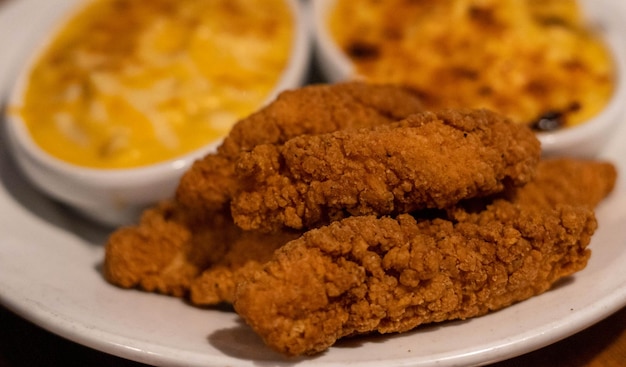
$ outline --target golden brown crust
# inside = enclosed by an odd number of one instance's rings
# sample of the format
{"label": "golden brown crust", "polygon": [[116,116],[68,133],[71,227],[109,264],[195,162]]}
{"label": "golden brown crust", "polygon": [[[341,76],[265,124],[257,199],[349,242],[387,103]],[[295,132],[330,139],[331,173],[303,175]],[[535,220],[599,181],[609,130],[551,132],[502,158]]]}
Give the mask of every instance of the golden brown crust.
{"label": "golden brown crust", "polygon": [[[109,282],[124,288],[136,288],[181,297],[185,295],[191,282],[203,269],[222,255],[225,250],[224,245],[229,231],[222,225],[226,217],[216,213],[212,222],[196,232],[184,219],[180,210],[173,201],[165,201],[146,211],[143,215],[139,225],[120,228],[111,235],[106,244],[103,268],[105,277]],[[206,244],[210,244],[210,250],[206,249]]]}
{"label": "golden brown crust", "polygon": [[[107,243],[104,267],[105,278],[112,283],[125,288],[137,287],[145,290],[180,296],[186,296],[193,281],[194,285],[193,298],[201,304],[232,300],[233,289],[221,285],[219,294],[211,293],[209,284],[231,282],[230,279],[238,279],[237,268],[255,253],[264,259],[270,256],[273,248],[285,242],[290,233],[277,233],[273,236],[245,234],[233,224],[228,208],[232,193],[238,186],[234,171],[234,160],[241,151],[248,151],[260,143],[281,143],[293,136],[390,123],[422,109],[420,101],[412,92],[400,87],[352,82],[334,85],[316,85],[282,93],[274,102],[237,124],[217,152],[197,161],[181,180],[175,198],[147,210],[137,225],[119,229],[112,234]],[[203,275],[202,280],[194,281],[209,266],[227,270],[220,273],[216,270]],[[244,242],[253,250],[245,250]]]}
{"label": "golden brown crust", "polygon": [[422,110],[421,102],[417,96],[408,90],[398,86],[368,84],[356,82],[349,82],[332,85],[313,85],[282,93],[269,105],[237,123],[226,138],[216,154],[208,155],[194,163],[190,170],[184,174],[177,190],[176,197],[179,202],[193,211],[210,212],[228,205],[233,192],[237,188],[238,182],[234,176],[234,161],[240,153],[249,151],[259,144],[281,144],[291,138],[305,134],[320,134],[345,129],[353,129],[390,123]]}
{"label": "golden brown crust", "polygon": [[514,188],[488,198],[466,201],[452,207],[447,210],[448,217],[455,220],[463,220],[468,213],[477,212],[481,210],[492,201],[499,198],[517,204],[525,206],[533,206],[552,209],[561,204],[594,208],[613,191],[617,177],[616,167],[609,161],[557,157],[559,158],[545,158],[538,163],[534,179],[522,187]]}
{"label": "golden brown crust", "polygon": [[522,207],[501,200],[486,210],[464,222],[456,223],[441,219],[418,221],[405,213],[396,219],[368,216],[348,218],[308,233],[278,250],[273,259],[249,281],[239,285],[234,303],[235,309],[271,348],[287,355],[315,354],[326,349],[343,336],[375,331],[385,333],[406,331],[425,323],[479,316],[546,291],[557,280],[583,268],[590,254],[586,247],[596,227],[596,222],[591,210],[580,207],[561,207],[556,210],[545,210],[532,207]]}
{"label": "golden brown crust", "polygon": [[[124,288],[138,288],[178,296],[189,296],[194,304],[207,305],[233,301],[235,285],[260,269],[271,257],[275,249],[300,235],[292,232],[279,232],[270,235],[256,232],[244,232],[235,226],[229,214],[215,214],[211,219],[198,225],[201,230],[189,225],[183,215],[185,211],[169,200],[147,211],[139,225],[120,229],[113,234],[107,244],[103,270],[108,281]],[[615,187],[616,169],[610,162],[561,158],[541,160],[537,168],[537,174],[530,183],[508,194],[506,199],[522,205],[531,205],[552,208],[560,204],[585,205],[596,205]],[[466,206],[457,206],[448,211],[449,218],[462,221],[469,215]],[[485,206],[486,201],[480,205],[481,210]]]}
{"label": "golden brown crust", "polygon": [[448,110],[435,113],[426,112],[412,115],[401,122],[357,130],[343,130],[328,134],[300,136],[289,140],[283,145],[259,145],[250,152],[240,154],[237,171],[241,181],[247,183],[233,198],[231,209],[235,222],[244,229],[276,230],[282,227],[306,229],[351,215],[394,215],[427,208],[446,208],[464,199],[484,196],[502,191],[507,185],[519,186],[529,181],[540,158],[540,143],[528,127],[516,124],[501,116],[485,110]]}
{"label": "golden brown crust", "polygon": [[549,158],[541,161],[537,168],[536,178],[524,187],[510,193],[510,200],[527,205],[538,205],[550,207],[560,203],[567,203],[573,205],[586,205],[590,207],[595,207],[613,191],[617,178],[617,169],[611,162],[597,160],[565,158]]}
{"label": "golden brown crust", "polygon": [[[104,273],[109,282],[125,288],[137,288],[186,298],[198,306],[233,302],[237,311],[272,348],[288,355],[320,353],[343,336],[376,331],[383,333],[406,331],[424,323],[478,316],[541,293],[559,279],[583,268],[589,256],[587,245],[597,225],[592,210],[615,187],[616,169],[609,162],[562,159],[541,160],[538,142],[526,126],[512,124],[501,116],[479,109],[410,114],[419,105],[414,97],[397,88],[377,87],[376,92],[358,83],[329,87],[312,87],[304,92],[288,92],[265,109],[238,124],[217,152],[196,163],[182,180],[176,197],[147,210],[138,225],[122,228],[112,234],[106,246]],[[257,226],[242,225],[241,216],[245,205],[252,206]],[[245,195],[270,188],[273,195],[246,202]],[[396,105],[403,97],[414,103],[403,109]],[[305,95],[318,102],[309,110]]]}
{"label": "golden brown crust", "polygon": [[275,250],[281,247],[288,242],[301,236],[302,232],[285,231],[269,234],[262,233],[257,231],[239,231],[237,236],[233,238],[229,244],[228,250],[224,256],[205,270],[192,281],[190,289],[190,299],[193,304],[200,305],[212,305],[222,303],[233,303],[236,286],[262,268],[264,264],[270,260]]}

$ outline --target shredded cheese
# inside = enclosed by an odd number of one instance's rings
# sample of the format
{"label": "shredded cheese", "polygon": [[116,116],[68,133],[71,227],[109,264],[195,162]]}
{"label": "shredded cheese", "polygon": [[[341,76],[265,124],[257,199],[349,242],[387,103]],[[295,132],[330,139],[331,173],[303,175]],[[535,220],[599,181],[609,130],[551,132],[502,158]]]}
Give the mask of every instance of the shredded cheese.
{"label": "shredded cheese", "polygon": [[141,166],[166,160],[196,149],[226,134],[236,121],[257,109],[265,100],[277,82],[288,61],[293,37],[293,16],[284,0],[213,0],[209,1],[179,0],[94,0],[66,23],[33,68],[21,113],[35,141],[52,155],[74,164],[102,168],[123,168]]}

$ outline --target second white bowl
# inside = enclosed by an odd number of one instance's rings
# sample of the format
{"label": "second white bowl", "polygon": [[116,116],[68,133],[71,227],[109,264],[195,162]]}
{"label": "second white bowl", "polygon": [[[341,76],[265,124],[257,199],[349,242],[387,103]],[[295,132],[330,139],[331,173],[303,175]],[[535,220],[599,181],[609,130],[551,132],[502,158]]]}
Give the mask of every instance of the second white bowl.
{"label": "second white bowl", "polygon": [[[614,92],[603,111],[588,121],[573,127],[565,128],[552,132],[538,132],[537,135],[542,144],[542,149],[545,155],[563,155],[581,157],[593,157],[599,153],[617,125],[624,122],[626,114],[626,49],[626,24],[623,20],[626,16],[626,4],[621,3],[617,0],[584,0],[580,4],[592,26],[598,31],[609,47],[613,57],[617,73]],[[313,3],[312,12],[313,20],[312,25],[315,42],[316,55],[322,74],[331,82],[336,82],[359,78],[352,63],[335,42],[328,28],[328,18],[336,0],[317,0]]]}

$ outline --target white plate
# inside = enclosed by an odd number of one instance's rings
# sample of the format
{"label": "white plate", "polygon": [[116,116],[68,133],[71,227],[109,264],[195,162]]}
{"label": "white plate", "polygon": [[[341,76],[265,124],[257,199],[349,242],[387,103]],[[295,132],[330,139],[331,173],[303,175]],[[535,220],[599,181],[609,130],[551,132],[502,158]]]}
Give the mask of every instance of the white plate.
{"label": "white plate", "polygon": [[[108,285],[101,276],[99,269],[103,256],[103,243],[109,231],[86,222],[58,204],[49,200],[30,187],[16,169],[0,140],[0,302],[27,319],[61,336],[96,349],[147,364],[177,366],[256,366],[260,365],[341,366],[356,364],[366,366],[429,366],[476,365],[494,362],[525,353],[564,338],[606,317],[626,304],[626,182],[620,177],[615,192],[597,211],[600,227],[592,241],[593,254],[587,268],[549,292],[490,315],[462,322],[452,322],[419,328],[413,332],[398,335],[362,338],[343,341],[316,358],[289,360],[268,350],[254,333],[243,324],[235,314],[227,310],[194,308],[177,299],[134,291],[126,291]],[[4,98],[15,69],[34,40],[28,25],[45,23],[58,7],[59,2],[32,0],[13,0],[0,6],[0,97]],[[626,172],[626,147],[619,146],[626,137],[626,123],[603,152],[603,157],[614,160],[621,172]]]}

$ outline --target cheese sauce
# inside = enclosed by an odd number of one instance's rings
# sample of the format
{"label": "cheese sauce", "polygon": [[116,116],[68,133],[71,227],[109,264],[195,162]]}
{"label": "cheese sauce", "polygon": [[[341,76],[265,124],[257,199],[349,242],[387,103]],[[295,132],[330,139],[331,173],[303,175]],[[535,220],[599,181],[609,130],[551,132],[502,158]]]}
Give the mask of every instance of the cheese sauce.
{"label": "cheese sauce", "polygon": [[[421,0],[359,1],[338,0],[329,18],[329,26],[336,41],[353,62],[360,77],[372,81],[408,84],[423,95],[427,108],[434,109],[445,107],[477,107],[488,108],[505,114],[519,122],[529,124],[539,129],[551,129],[578,124],[592,117],[602,110],[610,98],[614,87],[614,68],[609,50],[586,26],[577,3],[573,0]],[[560,120],[555,124],[546,123],[544,127],[537,123],[549,118]]]}
{"label": "cheese sauce", "polygon": [[97,168],[125,168],[146,165],[173,158],[196,149],[226,134],[235,122],[259,108],[277,83],[288,61],[294,34],[294,19],[289,7],[284,0],[247,1],[243,0],[218,0],[206,1],[184,0],[95,0],[65,24],[51,44],[34,65],[23,104],[18,110],[37,144],[51,154],[70,163]]}

